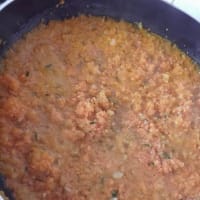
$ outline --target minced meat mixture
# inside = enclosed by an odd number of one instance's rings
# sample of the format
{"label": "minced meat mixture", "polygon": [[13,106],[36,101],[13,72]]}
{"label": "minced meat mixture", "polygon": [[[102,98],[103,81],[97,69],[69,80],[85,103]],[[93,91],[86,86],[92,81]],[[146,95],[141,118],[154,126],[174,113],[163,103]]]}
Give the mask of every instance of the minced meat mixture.
{"label": "minced meat mixture", "polygon": [[104,18],[80,16],[76,18],[60,21],[52,21],[47,25],[42,24],[19,41],[7,52],[6,56],[1,62],[0,87],[0,173],[5,176],[7,185],[12,190],[16,200],[163,200],[200,200],[200,74],[195,64],[173,44],[135,25]]}

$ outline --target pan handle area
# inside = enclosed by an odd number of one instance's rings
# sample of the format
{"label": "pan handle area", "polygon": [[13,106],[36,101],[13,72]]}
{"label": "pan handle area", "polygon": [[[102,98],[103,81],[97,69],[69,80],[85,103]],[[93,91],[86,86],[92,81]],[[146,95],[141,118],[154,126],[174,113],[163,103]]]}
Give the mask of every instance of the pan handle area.
{"label": "pan handle area", "polygon": [[[1,4],[0,5],[0,12],[2,10],[14,1],[15,0],[7,0],[2,2],[0,1]],[[1,200],[1,199],[0,198],[0,200]]]}
{"label": "pan handle area", "polygon": [[[14,198],[11,190],[8,188],[7,187],[5,183],[5,179],[3,175],[0,174],[0,191],[2,191],[9,200],[14,200]],[[3,198],[0,194],[0,200],[6,200],[4,199]]]}

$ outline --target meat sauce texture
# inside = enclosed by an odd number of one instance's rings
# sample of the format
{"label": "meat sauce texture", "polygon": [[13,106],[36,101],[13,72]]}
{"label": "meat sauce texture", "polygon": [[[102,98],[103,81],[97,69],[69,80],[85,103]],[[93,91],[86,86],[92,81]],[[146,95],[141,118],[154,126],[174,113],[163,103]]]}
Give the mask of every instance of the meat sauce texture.
{"label": "meat sauce texture", "polygon": [[16,200],[109,200],[113,199],[126,200],[194,200],[200,199],[200,75],[197,64],[170,42],[145,30],[140,26],[98,17],[79,16],[79,17],[61,21],[52,21],[47,25],[42,24],[28,34],[11,48],[1,62],[0,85],[0,173],[5,175],[7,184],[12,190]]}

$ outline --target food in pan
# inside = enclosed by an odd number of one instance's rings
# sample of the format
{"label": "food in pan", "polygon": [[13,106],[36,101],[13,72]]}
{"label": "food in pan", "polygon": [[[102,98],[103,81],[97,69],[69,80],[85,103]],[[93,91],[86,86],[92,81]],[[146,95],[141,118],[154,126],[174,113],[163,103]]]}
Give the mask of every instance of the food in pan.
{"label": "food in pan", "polygon": [[79,17],[62,21],[52,21],[47,25],[42,24],[16,43],[6,54],[5,58],[1,62],[0,87],[0,173],[6,177],[7,186],[12,190],[16,200],[51,200],[55,199],[64,200],[108,200],[112,199],[125,200],[196,200],[200,198],[200,77],[197,64],[170,42],[135,25],[100,17],[93,17],[79,16]]}

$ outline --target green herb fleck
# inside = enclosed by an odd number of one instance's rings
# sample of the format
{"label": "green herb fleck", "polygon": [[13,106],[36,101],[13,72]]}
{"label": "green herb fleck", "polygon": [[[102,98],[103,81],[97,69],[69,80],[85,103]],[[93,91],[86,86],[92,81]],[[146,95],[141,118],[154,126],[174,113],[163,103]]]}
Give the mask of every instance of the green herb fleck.
{"label": "green herb fleck", "polygon": [[153,161],[149,161],[151,162],[148,162],[148,166],[154,167],[153,166],[155,165]]}
{"label": "green herb fleck", "polygon": [[95,121],[90,121],[91,126],[92,125],[96,123]]}
{"label": "green herb fleck", "polygon": [[100,182],[103,186],[104,185],[105,179],[103,176],[100,178]]}
{"label": "green herb fleck", "polygon": [[144,143],[143,146],[147,147],[151,147],[151,144],[147,143]]}
{"label": "green herb fleck", "polygon": [[[24,171],[27,172],[28,172],[29,169],[28,166],[24,166]],[[7,199],[6,198],[6,200],[7,200]]]}
{"label": "green herb fleck", "polygon": [[38,141],[39,137],[38,138],[38,133],[36,132],[34,132],[34,137],[35,141]]}
{"label": "green herb fleck", "polygon": [[162,158],[165,159],[171,159],[171,157],[169,153],[167,152],[163,152],[162,154]]}
{"label": "green herb fleck", "polygon": [[120,192],[116,189],[115,188],[112,192],[112,198],[117,198],[119,193]]}
{"label": "green herb fleck", "polygon": [[120,82],[120,78],[117,76],[115,76],[116,81],[119,82]]}
{"label": "green herb fleck", "polygon": [[46,68],[48,68],[52,67],[52,64],[49,64],[45,65]]}
{"label": "green herb fleck", "polygon": [[28,71],[26,71],[25,75],[27,78],[30,74],[30,72]]}

